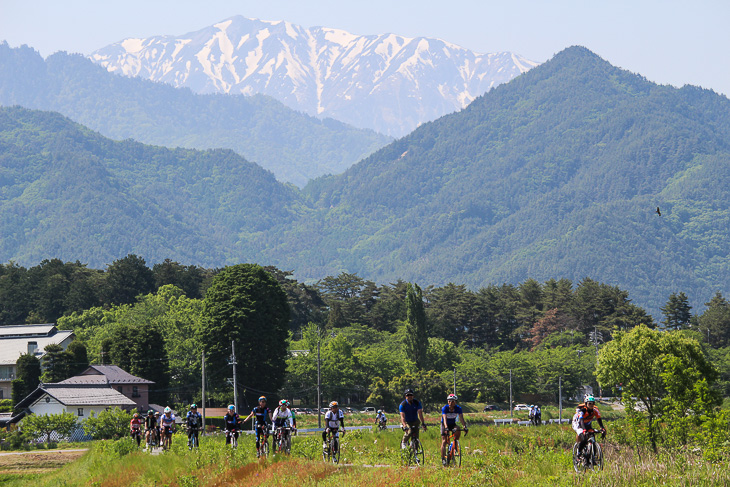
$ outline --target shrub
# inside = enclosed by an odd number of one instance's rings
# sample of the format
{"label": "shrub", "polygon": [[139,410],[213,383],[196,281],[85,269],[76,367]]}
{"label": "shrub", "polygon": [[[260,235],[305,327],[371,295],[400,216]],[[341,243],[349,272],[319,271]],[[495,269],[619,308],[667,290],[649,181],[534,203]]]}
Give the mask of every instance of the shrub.
{"label": "shrub", "polygon": [[20,428],[27,440],[31,441],[33,440],[44,439],[50,444],[53,440],[51,435],[54,431],[58,436],[57,440],[68,437],[76,427],[76,418],[72,413],[65,412],[60,414],[50,415],[30,415],[24,418],[20,424]]}
{"label": "shrub", "polygon": [[129,429],[129,425],[132,418],[132,413],[123,410],[117,407],[113,409],[107,410],[101,412],[97,415],[92,411],[89,416],[83,423],[83,428],[86,434],[91,436],[94,439],[118,439],[127,436]]}

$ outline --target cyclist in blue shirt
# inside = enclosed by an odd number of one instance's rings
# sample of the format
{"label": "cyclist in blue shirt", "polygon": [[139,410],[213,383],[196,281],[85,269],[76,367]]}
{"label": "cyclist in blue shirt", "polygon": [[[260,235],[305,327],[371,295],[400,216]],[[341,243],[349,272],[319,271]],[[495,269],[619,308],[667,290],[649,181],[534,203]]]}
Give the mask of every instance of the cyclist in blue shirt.
{"label": "cyclist in blue shirt", "polygon": [[460,437],[460,429],[456,422],[457,416],[464,427],[465,433],[468,433],[468,428],[464,420],[462,408],[457,403],[459,397],[454,394],[450,394],[447,398],[447,404],[442,408],[441,429],[442,442],[441,451],[442,464],[446,466],[446,461],[445,456],[448,437],[450,431],[454,431],[454,436],[457,441]]}
{"label": "cyclist in blue shirt", "polygon": [[266,406],[267,400],[265,396],[261,396],[259,399],[259,406],[254,407],[250,414],[242,421],[245,422],[252,417],[254,417],[254,423],[256,434],[256,443],[257,457],[260,456],[261,438],[264,434],[269,429],[269,425],[273,423],[271,410]]}
{"label": "cyclist in blue shirt", "polygon": [[406,389],[405,394],[405,400],[400,404],[399,409],[402,427],[405,432],[401,442],[401,449],[407,448],[407,443],[410,437],[418,440],[419,434],[419,427],[422,425],[424,432],[427,429],[423,415],[422,407],[420,402],[414,399],[414,392],[410,389]]}

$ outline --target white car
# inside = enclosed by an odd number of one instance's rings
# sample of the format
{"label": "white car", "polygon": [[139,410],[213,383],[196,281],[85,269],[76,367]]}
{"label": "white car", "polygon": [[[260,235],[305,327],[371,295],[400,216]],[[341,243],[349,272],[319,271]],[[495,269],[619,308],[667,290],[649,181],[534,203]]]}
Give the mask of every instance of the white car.
{"label": "white car", "polygon": [[518,404],[513,407],[514,411],[529,411],[531,407],[525,404]]}
{"label": "white car", "polygon": [[374,407],[364,407],[360,413],[367,414],[375,413],[376,411]]}

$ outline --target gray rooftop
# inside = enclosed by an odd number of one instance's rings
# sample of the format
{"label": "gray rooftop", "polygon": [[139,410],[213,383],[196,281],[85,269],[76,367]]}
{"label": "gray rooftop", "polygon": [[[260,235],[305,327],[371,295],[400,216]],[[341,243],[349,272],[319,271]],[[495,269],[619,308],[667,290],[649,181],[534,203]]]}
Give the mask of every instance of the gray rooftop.
{"label": "gray rooftop", "polygon": [[70,337],[73,337],[73,332],[69,330],[57,330],[55,326],[51,324],[44,325],[22,325],[0,326],[0,365],[14,365],[20,356],[28,352],[28,342],[35,342],[37,345],[35,356],[39,358],[45,354],[44,349],[48,344],[59,344]]}
{"label": "gray rooftop", "polygon": [[70,378],[60,382],[59,384],[150,384],[155,382],[138,377],[132,375],[117,366],[111,365],[92,365],[79,375]]}
{"label": "gray rooftop", "polygon": [[32,393],[17,404],[16,409],[28,407],[45,394],[47,394],[66,406],[136,406],[136,403],[116,390],[109,387],[88,386],[80,385],[46,384],[42,384]]}

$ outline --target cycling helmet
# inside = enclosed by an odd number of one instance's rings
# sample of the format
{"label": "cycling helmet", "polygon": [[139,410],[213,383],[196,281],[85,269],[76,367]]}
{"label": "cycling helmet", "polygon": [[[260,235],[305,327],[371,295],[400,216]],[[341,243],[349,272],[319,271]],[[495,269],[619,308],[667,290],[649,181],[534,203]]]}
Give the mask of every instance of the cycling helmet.
{"label": "cycling helmet", "polygon": [[196,404],[192,404],[190,407],[190,409],[197,409],[197,405]]}
{"label": "cycling helmet", "polygon": [[138,418],[139,416],[139,414],[135,412],[133,416],[134,418]]}
{"label": "cycling helmet", "polygon": [[165,407],[164,412],[166,413],[170,413],[172,411],[170,407]]}
{"label": "cycling helmet", "polygon": [[411,389],[409,388],[405,390],[404,395],[413,395],[414,393],[415,392]]}
{"label": "cycling helmet", "polygon": [[155,416],[159,416],[160,414],[160,412],[156,411],[155,414]]}
{"label": "cycling helmet", "polygon": [[283,406],[288,404],[287,401],[288,400],[283,399],[279,401],[279,406]]}
{"label": "cycling helmet", "polygon": [[152,410],[149,410],[148,413],[148,415],[152,415],[156,413]]}
{"label": "cycling helmet", "polygon": [[591,394],[586,394],[584,397],[584,403],[592,402],[595,403],[595,399],[593,395]]}
{"label": "cycling helmet", "polygon": [[377,413],[378,414],[382,414],[382,410],[378,410]]}
{"label": "cycling helmet", "polygon": [[263,401],[266,402],[267,400],[265,396],[261,396],[261,398],[260,396],[258,400],[259,402]]}
{"label": "cycling helmet", "polygon": [[228,406],[228,410],[231,411],[235,410],[235,406],[231,404],[231,405]]}
{"label": "cycling helmet", "polygon": [[330,402],[329,407],[331,407],[329,408],[338,407],[338,403],[337,401],[334,401]]}
{"label": "cycling helmet", "polygon": [[447,401],[451,400],[458,401],[458,396],[454,394],[449,394],[447,398]]}

